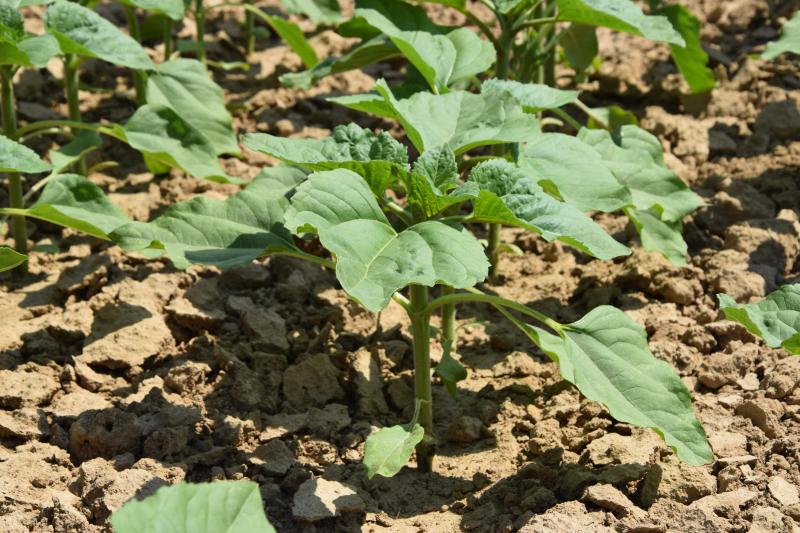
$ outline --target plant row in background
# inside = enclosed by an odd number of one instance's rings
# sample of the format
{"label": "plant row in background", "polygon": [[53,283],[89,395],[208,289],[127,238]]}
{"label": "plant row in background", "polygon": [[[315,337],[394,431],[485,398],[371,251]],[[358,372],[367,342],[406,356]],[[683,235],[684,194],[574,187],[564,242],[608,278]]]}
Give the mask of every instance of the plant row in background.
{"label": "plant row in background", "polygon": [[[573,324],[562,324],[526,305],[491,295],[491,285],[503,251],[513,248],[500,240],[500,226],[519,227],[603,261],[631,253],[589,216],[596,212],[623,213],[637,230],[643,247],[685,265],[687,252],[681,221],[701,205],[701,201],[664,163],[660,141],[636,125],[634,116],[617,107],[589,108],[575,91],[556,87],[555,63],[570,65],[578,81],[597,63],[597,26],[668,43],[677,66],[693,92],[708,92],[715,82],[699,42],[699,22],[681,5],[650,1],[648,16],[630,0],[487,0],[493,20],[484,20],[463,0],[437,1],[462,14],[476,28],[438,26],[421,7],[398,0],[358,0],[353,17],[345,22],[335,1],[292,0],[283,6],[360,41],[342,57],[319,61],[297,25],[245,3],[248,52],[256,35],[252,16],[262,19],[298,53],[308,70],[281,77],[288,86],[305,87],[326,76],[400,56],[407,60],[404,79],[394,86],[380,79],[371,93],[329,98],[332,103],[395,121],[403,127],[408,146],[386,133],[341,124],[325,139],[291,139],[256,133],[243,136],[243,145],[281,160],[286,166],[266,168],[249,183],[225,173],[218,158],[241,153],[221,88],[209,77],[203,35],[206,14],[223,5],[191,4],[199,39],[194,46],[178,45],[178,52],[195,52],[197,60],[173,55],[171,22],[184,18],[184,3],[144,1],[127,3],[128,35],[87,7],[61,0],[46,7],[44,35],[26,34],[17,5],[0,0],[0,65],[4,137],[0,137],[0,169],[8,178],[10,204],[0,214],[11,217],[15,249],[0,246],[0,270],[23,266],[27,254],[26,218],[48,221],[117,244],[127,251],[151,257],[168,256],[178,269],[201,263],[225,268],[273,255],[293,256],[331,269],[350,298],[376,313],[394,302],[408,312],[415,364],[415,410],[410,423],[382,429],[367,438],[364,461],[368,475],[394,476],[414,455],[422,471],[431,470],[436,450],[431,389],[434,373],[453,395],[468,371],[454,358],[456,306],[480,302],[494,307],[558,365],[562,377],[621,421],[656,430],[682,460],[699,465],[713,459],[702,427],[693,414],[689,392],[670,366],[651,355],[644,330],[617,308],[601,305]],[[176,167],[197,178],[243,185],[241,190],[224,201],[200,197],[174,204],[152,222],[130,220],[88,177],[85,155],[101,147],[101,135],[120,140],[139,152],[154,174]],[[78,94],[80,65],[91,57],[130,69],[137,110],[124,124],[82,122]],[[69,119],[17,125],[12,79],[18,68],[40,68],[54,57],[62,59]],[[760,303],[741,306],[720,295],[723,311],[772,345],[798,352],[797,286],[786,286]],[[218,501],[213,486],[184,485],[159,492],[147,504],[130,504],[141,515],[186,513],[187,502]],[[163,25],[165,59],[156,65],[141,46],[138,8],[155,14]],[[42,158],[23,144],[36,136],[71,133],[71,141]],[[798,17],[787,23],[781,39],[767,47],[765,57],[798,50]],[[441,314],[444,355],[433,369],[430,356],[431,316]],[[236,486],[242,501],[261,501],[247,484]],[[120,533],[131,518],[129,511],[111,520]],[[316,240],[327,253],[312,256],[304,242]],[[24,175],[44,175],[25,192]]]}

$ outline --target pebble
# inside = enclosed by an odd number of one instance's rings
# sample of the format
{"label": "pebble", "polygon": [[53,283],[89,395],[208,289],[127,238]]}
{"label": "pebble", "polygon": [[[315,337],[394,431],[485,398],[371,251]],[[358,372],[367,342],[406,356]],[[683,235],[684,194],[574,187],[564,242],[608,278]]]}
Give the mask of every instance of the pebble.
{"label": "pebble", "polygon": [[301,484],[294,495],[292,513],[296,519],[308,522],[314,522],[325,519],[339,516],[343,513],[364,511],[365,505],[364,501],[352,488],[337,481],[330,481],[320,478],[307,480]]}
{"label": "pebble", "polygon": [[790,483],[780,476],[773,476],[768,483],[768,488],[771,495],[783,506],[788,506],[800,503],[800,495],[797,486]]}

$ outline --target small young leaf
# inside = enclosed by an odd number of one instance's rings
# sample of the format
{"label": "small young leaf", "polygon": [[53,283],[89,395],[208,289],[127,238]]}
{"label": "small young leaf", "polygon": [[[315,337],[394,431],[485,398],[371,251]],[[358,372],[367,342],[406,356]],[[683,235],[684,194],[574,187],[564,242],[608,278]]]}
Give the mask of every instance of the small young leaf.
{"label": "small young leaf", "polygon": [[717,83],[713,72],[708,66],[708,56],[702,47],[700,39],[700,21],[683,5],[676,4],[665,6],[662,11],[686,42],[685,48],[674,44],[670,45],[673,58],[678,68],[690,87],[692,93],[697,94],[712,90]]}
{"label": "small young leaf", "polygon": [[687,265],[686,258],[688,247],[682,235],[682,225],[680,221],[672,222],[664,222],[659,215],[651,210],[640,210],[629,208],[625,212],[640,234],[642,245],[645,250],[659,252],[676,265],[683,266]]}
{"label": "small young leaf", "polygon": [[743,325],[752,333],[764,339],[767,345],[774,348],[782,346],[792,353],[800,355],[800,346],[798,332],[800,332],[800,284],[789,284],[781,287],[760,301],[752,304],[737,304],[729,295],[719,293],[718,298],[721,309],[729,320],[733,320]]}
{"label": "small young leaf", "polygon": [[33,36],[26,33],[24,27],[22,18],[17,8],[12,4],[5,2],[0,2],[0,65],[44,67],[49,60],[58,53],[58,43],[52,35]]}
{"label": "small young leaf", "polygon": [[183,483],[160,488],[153,495],[142,500],[132,499],[112,514],[110,521],[115,533],[233,533],[237,532],[260,533],[276,533],[266,518],[258,484],[247,481],[217,481],[212,483],[193,484]]}
{"label": "small young leaf", "polygon": [[13,269],[28,260],[26,255],[21,254],[11,248],[4,246],[0,246],[0,272],[2,272]]}
{"label": "small young leaf", "polygon": [[648,347],[645,330],[620,310],[610,306],[601,306],[594,309],[578,321],[565,327],[562,335],[558,336],[515,320],[516,324],[550,357],[559,364],[561,376],[575,385],[584,396],[605,406],[612,417],[623,422],[654,429],[677,454],[680,459],[695,465],[708,464],[713,458],[704,429],[693,414],[690,392],[669,364],[653,356]]}
{"label": "small young leaf", "polygon": [[313,68],[319,61],[315,51],[304,35],[300,27],[296,24],[280,17],[270,15],[251,4],[246,4],[246,9],[267,23],[277,35],[281,37],[300,58],[307,68]]}
{"label": "small young leaf", "polygon": [[166,253],[177,268],[186,268],[192,264],[207,264],[225,268],[249,262],[265,253],[296,250],[290,233],[283,225],[284,213],[289,203],[287,193],[306,177],[302,171],[286,167],[267,168],[243,190],[222,201],[203,197],[199,197],[172,205],[159,217],[149,223],[131,222],[116,229],[111,238],[127,251],[140,251],[152,257]]}
{"label": "small young leaf", "polygon": [[559,41],[563,49],[568,62],[573,69],[580,74],[590,67],[598,53],[599,47],[596,35],[596,28],[593,26],[575,23],[571,23],[562,35]]}
{"label": "small young leaf", "polygon": [[455,399],[457,392],[456,383],[466,379],[468,374],[466,368],[451,356],[453,340],[446,340],[443,344],[443,353],[441,358],[434,371],[442,380],[451,396]]}
{"label": "small young leaf", "polygon": [[782,29],[781,36],[777,41],[769,42],[766,47],[761,57],[766,60],[771,60],[784,53],[800,54],[800,11],[797,11],[792,18],[785,23]]}
{"label": "small young leaf", "polygon": [[488,95],[504,91],[510,93],[528,113],[534,113],[548,109],[555,109],[574,102],[578,99],[579,91],[565,90],[556,89],[543,84],[523,83],[511,80],[488,79],[481,85],[481,92]]}
{"label": "small young leaf", "polygon": [[317,25],[323,24],[328,25],[335,24],[343,20],[341,9],[338,0],[282,0],[281,4],[289,13],[304,15]]}
{"label": "small young leaf", "polygon": [[33,150],[0,134],[0,172],[38,173],[49,171],[52,167],[40,158]]}
{"label": "small young leaf", "polygon": [[98,58],[111,63],[133,69],[150,69],[155,66],[147,53],[136,40],[124,33],[113,24],[95,12],[79,4],[65,0],[56,0],[47,10],[44,15],[44,20],[47,30],[57,38],[62,54],[76,54],[83,57]]}
{"label": "small young leaf", "polygon": [[440,191],[445,192],[457,185],[459,177],[458,166],[453,153],[449,149],[440,148],[426,151],[415,162],[413,168],[413,173],[424,176]]}
{"label": "small young leaf", "polygon": [[587,127],[593,129],[604,129],[616,132],[625,125],[629,125],[638,126],[639,122],[635,114],[628,110],[616,105],[611,105],[604,107],[590,108],[591,113],[587,122]]}
{"label": "small young leaf", "polygon": [[382,428],[367,438],[365,443],[363,463],[369,480],[377,474],[387,477],[395,476],[409,461],[416,445],[424,439],[424,428],[417,423],[410,427],[401,425]]}
{"label": "small young leaf", "polygon": [[186,8],[183,0],[122,0],[125,4],[136,7],[153,14],[161,14],[166,16],[175,21],[181,21],[185,14]]}
{"label": "small young leaf", "polygon": [[90,130],[81,130],[71,142],[59,148],[50,151],[49,156],[54,169],[58,172],[65,170],[87,154],[99,148],[102,143],[102,139],[98,133]]}
{"label": "small young leaf", "polygon": [[646,16],[638,6],[631,0],[557,0],[559,20],[574,22],[589,25],[607,27],[614,30],[642,36],[651,40],[667,42],[681,46],[685,46],[685,42],[681,36],[671,25],[668,19],[662,16]]}

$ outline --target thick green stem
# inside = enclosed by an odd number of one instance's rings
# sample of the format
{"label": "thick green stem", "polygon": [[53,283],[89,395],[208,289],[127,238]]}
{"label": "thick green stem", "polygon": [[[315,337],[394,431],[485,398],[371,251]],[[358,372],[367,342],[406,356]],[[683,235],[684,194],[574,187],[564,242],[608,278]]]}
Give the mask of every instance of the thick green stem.
{"label": "thick green stem", "polygon": [[[81,117],[79,95],[79,77],[78,68],[79,62],[76,56],[71,54],[67,54],[64,59],[64,75],[65,87],[68,105],[68,111],[70,120],[76,122],[81,122]],[[86,175],[86,164],[82,157],[76,164],[76,172],[82,175]],[[78,128],[73,128],[73,134],[78,134]]]}
{"label": "thick green stem", "polygon": [[[445,342],[449,341],[454,342],[456,338],[455,334],[456,312],[455,304],[444,304],[441,309],[441,322],[442,340]],[[442,286],[442,296],[453,294],[454,290],[453,287],[447,286]]]}
{"label": "thick green stem", "polygon": [[416,452],[418,468],[421,472],[431,472],[436,446],[436,441],[433,428],[431,379],[430,344],[429,338],[430,314],[427,310],[428,302],[428,289],[420,285],[410,285],[410,297],[409,312],[413,342],[415,388],[415,399],[420,402],[420,408],[418,416],[418,423],[424,428],[425,436],[421,442],[416,446]]}
{"label": "thick green stem", "polygon": [[203,0],[195,0],[195,7],[196,38],[198,47],[197,55],[199,60],[205,63],[206,61],[205,38],[205,22],[206,12],[203,4]]}
{"label": "thick green stem", "polygon": [[489,278],[494,278],[497,274],[500,255],[500,233],[501,225],[497,223],[491,223],[489,226],[489,231],[487,247],[487,254],[490,262],[489,273]]}
{"label": "thick green stem", "polygon": [[173,21],[169,17],[165,17],[163,39],[164,45],[164,49],[163,60],[168,61],[172,55],[173,43],[173,39],[172,35],[173,29]]}
{"label": "thick green stem", "polygon": [[[11,67],[3,65],[0,69],[0,90],[2,102],[2,109],[3,131],[5,136],[11,139],[15,139],[17,134],[16,128],[17,124],[13,82],[13,71]],[[12,216],[12,232],[15,244],[15,249],[22,254],[27,254],[27,232],[25,218],[21,216]],[[9,191],[9,204],[11,208],[22,209],[24,206],[21,177],[19,173],[8,173]],[[27,263],[24,263],[14,270],[18,275],[23,275],[27,269]]]}
{"label": "thick green stem", "polygon": [[[245,20],[246,42],[246,57],[250,57],[254,53],[255,49],[254,17],[252,11],[245,9]],[[248,0],[247,3],[251,2]]]}
{"label": "thick green stem", "polygon": [[[146,104],[146,76],[144,72],[140,70],[135,70],[132,72],[136,95],[136,101],[139,106]],[[136,10],[133,6],[126,5],[125,10],[128,26],[130,36],[141,44],[141,32]]]}

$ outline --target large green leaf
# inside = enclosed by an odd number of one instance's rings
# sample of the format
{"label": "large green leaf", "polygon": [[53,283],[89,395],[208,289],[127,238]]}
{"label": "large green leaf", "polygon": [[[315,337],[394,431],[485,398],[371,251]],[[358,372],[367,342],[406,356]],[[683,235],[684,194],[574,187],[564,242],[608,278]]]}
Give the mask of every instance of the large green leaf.
{"label": "large green leaf", "polygon": [[125,4],[136,7],[154,14],[162,14],[175,21],[181,21],[185,14],[186,8],[183,0],[122,0]]}
{"label": "large green leaf", "polygon": [[681,36],[671,25],[668,19],[662,16],[645,16],[640,7],[631,0],[557,0],[559,20],[574,22],[589,25],[606,27],[616,30],[642,36],[655,41],[661,41],[684,46],[685,42]]}
{"label": "large green leaf", "polygon": [[382,428],[367,438],[365,443],[363,463],[369,480],[377,474],[387,477],[395,476],[409,461],[416,445],[424,439],[424,428],[418,424],[412,425],[401,425]]}
{"label": "large green leaf", "polygon": [[57,38],[62,53],[76,54],[85,57],[98,58],[111,63],[134,69],[152,69],[154,65],[150,58],[138,42],[123,32],[113,24],[95,12],[79,4],[65,0],[58,0],[45,11],[44,19],[47,29]]}
{"label": "large green leaf", "polygon": [[510,80],[488,79],[482,83],[481,92],[488,95],[504,91],[510,93],[528,113],[533,113],[548,109],[558,108],[578,100],[579,91],[555,89],[544,84],[526,83]]}
{"label": "large green leaf", "polygon": [[40,158],[35,152],[24,145],[16,142],[0,134],[0,172],[38,173],[49,171],[52,167]]}
{"label": "large green leaf", "polygon": [[13,269],[28,260],[27,255],[20,254],[11,248],[4,246],[0,246],[0,272],[2,272]]}
{"label": "large green leaf", "polygon": [[217,481],[203,484],[182,483],[158,489],[153,495],[141,500],[132,499],[112,514],[110,521],[115,533],[276,533],[266,518],[258,484],[250,481]]}
{"label": "large green leaf", "polygon": [[447,29],[428,22],[425,11],[419,7],[413,6],[399,0],[359,0],[355,15],[364,19],[372,26],[391,39],[397,47],[409,60],[423,76],[433,90],[443,92],[456,81],[482,73],[493,64],[495,56],[494,49],[489,41],[484,40],[467,28]]}
{"label": "large green leaf", "polygon": [[23,215],[73,229],[103,239],[109,239],[109,234],[121,225],[128,223],[130,219],[115,205],[107,197],[100,188],[85,177],[73,174],[64,174],[55,177],[48,182],[36,203],[25,209],[0,208],[0,214]]}
{"label": "large green leaf", "polygon": [[777,41],[769,42],[761,57],[767,60],[771,60],[780,55],[787,52],[795,54],[800,54],[800,11],[797,11],[792,18],[785,23],[782,29],[781,36]]}
{"label": "large green leaf", "polygon": [[612,417],[623,422],[654,429],[677,454],[680,459],[695,465],[710,463],[713,457],[703,428],[694,415],[689,391],[669,364],[654,357],[649,350],[645,331],[620,310],[610,306],[601,306],[594,309],[577,322],[564,326],[562,335],[554,335],[542,329],[516,322],[544,352],[558,363],[561,377],[574,384],[584,396],[605,406]]}
{"label": "large green leaf", "polygon": [[688,252],[688,246],[682,235],[682,225],[681,221],[670,222],[664,221],[658,213],[653,210],[639,210],[629,207],[625,212],[638,231],[640,235],[642,245],[645,250],[660,252],[674,264],[681,266],[687,265],[686,256]]}
{"label": "large green leaf", "polygon": [[221,167],[214,147],[203,133],[176,113],[172,108],[148,104],[139,108],[123,127],[116,126],[109,132],[130,145],[150,159],[168,167],[179,167],[192,176],[222,183],[242,183],[242,180],[227,175]]}
{"label": "large green leaf", "polygon": [[560,35],[559,42],[564,50],[564,54],[571,67],[581,76],[585,70],[591,66],[599,50],[595,26],[573,23]]}
{"label": "large green leaf", "polygon": [[605,259],[629,254],[630,250],[605,233],[600,226],[574,206],[557,200],[549,195],[537,184],[537,180],[525,171],[504,160],[498,159],[482,163],[474,168],[468,180],[481,188],[480,195],[473,202],[473,212],[466,221],[497,223],[522,227],[537,233],[547,240],[560,240],[598,258]]}
{"label": "large green leaf", "polygon": [[539,133],[539,122],[532,116],[524,112],[519,103],[508,93],[486,95],[459,91],[436,95],[426,92],[419,92],[406,99],[397,100],[384,80],[378,80],[376,87],[386,106],[402,124],[409,139],[421,153],[431,149],[445,147],[459,155],[479,146],[526,141]]}
{"label": "large green leaf", "polygon": [[140,251],[152,257],[166,253],[177,268],[185,268],[192,264],[209,264],[224,268],[248,262],[266,253],[295,250],[291,234],[283,225],[284,213],[289,204],[287,194],[294,186],[305,178],[305,174],[297,169],[278,167],[266,169],[246,188],[225,200],[219,200],[199,197],[172,205],[159,217],[149,223],[133,222],[120,227],[111,235],[112,239],[128,251]]}
{"label": "large green leaf", "polygon": [[702,93],[712,90],[717,83],[713,72],[708,66],[708,55],[702,47],[700,39],[700,21],[683,5],[675,4],[665,6],[662,11],[683,38],[686,44],[684,48],[674,44],[670,45],[673,58],[678,68],[690,87],[693,94]]}
{"label": "large green leaf", "polygon": [[540,182],[549,181],[554,184],[563,198],[583,211],[615,211],[631,203],[631,193],[606,166],[600,154],[591,146],[574,137],[558,133],[544,133],[532,139],[522,148],[519,158],[519,165]]}
{"label": "large green leaf", "polygon": [[281,5],[289,12],[295,14],[301,14],[306,16],[316,24],[335,24],[343,20],[340,6],[338,0],[282,0]]}
{"label": "large green leaf", "polygon": [[764,339],[768,346],[777,348],[782,346],[792,353],[800,354],[800,304],[800,284],[789,284],[781,287],[762,300],[752,304],[738,304],[729,296],[725,294],[718,294],[720,307],[728,319],[741,323],[752,333]]}
{"label": "large green leaf", "polygon": [[186,122],[202,133],[207,138],[214,149],[214,155],[229,154],[238,154],[240,150],[233,130],[231,114],[226,110],[223,90],[211,79],[205,66],[200,61],[178,58],[159,64],[148,78],[147,89],[147,104],[170,108]]}
{"label": "large green leaf", "polygon": [[25,32],[22,18],[17,8],[6,2],[0,2],[0,65],[29,66],[44,67],[51,57],[59,52],[57,40],[51,35],[34,36]]}

